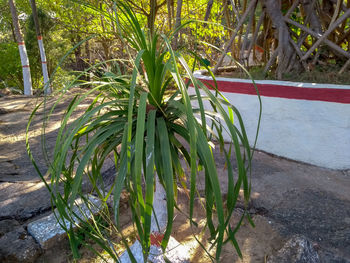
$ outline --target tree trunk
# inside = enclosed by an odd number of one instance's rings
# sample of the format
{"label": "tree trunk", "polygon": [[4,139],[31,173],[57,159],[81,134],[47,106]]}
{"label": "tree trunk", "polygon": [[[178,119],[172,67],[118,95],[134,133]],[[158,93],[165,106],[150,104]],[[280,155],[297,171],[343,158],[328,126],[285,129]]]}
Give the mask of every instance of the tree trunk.
{"label": "tree trunk", "polygon": [[[337,55],[345,57],[349,59],[350,59],[350,53],[346,51],[331,41],[326,38],[322,39],[323,43],[330,47],[334,52],[335,55]],[[323,36],[316,33],[307,27],[294,21],[290,19],[285,19],[286,21],[287,22],[297,27],[306,32],[312,36],[318,39],[319,39]],[[311,48],[310,46],[309,49]]]}
{"label": "tree trunk", "polygon": [[11,31],[14,43],[15,42],[17,42],[15,33],[14,29],[13,24],[10,24],[11,28]]}
{"label": "tree trunk", "polygon": [[205,14],[204,21],[208,21],[212,8],[213,4],[213,0],[209,0],[207,4],[206,12]]}
{"label": "tree trunk", "polygon": [[[85,63],[82,56],[82,47],[83,46],[79,45],[75,48],[74,53],[75,57],[75,61],[74,70],[79,71],[81,72],[85,70]],[[81,41],[81,39],[80,35],[77,35],[77,38],[72,37],[71,39],[73,46]],[[107,57],[106,60],[108,59]],[[104,43],[103,41],[102,43]]]}
{"label": "tree trunk", "polygon": [[[246,56],[248,48],[249,43],[249,37],[250,31],[253,25],[255,15],[254,11],[256,7],[255,6],[249,18],[248,26],[247,24],[245,35],[244,33],[243,43],[242,43],[240,52],[239,57],[240,60],[243,65],[248,66],[249,62],[249,58],[250,57]],[[250,41],[253,41],[251,38]]]}
{"label": "tree trunk", "polygon": [[24,95],[31,95],[33,94],[32,89],[32,84],[30,70],[29,61],[25,45],[21,31],[19,23],[16,9],[15,5],[14,0],[9,0],[8,2],[9,4],[12,17],[13,25],[16,38],[18,44],[21,61],[22,67],[23,76],[24,90]]}
{"label": "tree trunk", "polygon": [[[92,66],[91,65],[91,57],[90,46],[89,41],[86,41],[85,44],[85,52],[86,58],[85,65],[88,67]],[[86,80],[88,81],[92,80],[90,78],[90,71],[86,76]]]}
{"label": "tree trunk", "polygon": [[348,9],[348,11],[344,13],[341,17],[337,19],[334,23],[330,24],[329,28],[327,30],[306,53],[302,59],[306,59],[324,40],[335,30],[338,26],[350,16],[350,9]]}
{"label": "tree trunk", "polygon": [[148,27],[150,31],[151,35],[153,35],[154,30],[155,16],[156,18],[157,1],[155,0],[150,0],[150,13],[148,19]]}
{"label": "tree trunk", "polygon": [[170,31],[172,28],[172,15],[173,17],[172,12],[172,0],[167,0],[167,9],[168,21],[168,25]]}
{"label": "tree trunk", "polygon": [[292,45],[290,41],[293,41],[290,36],[289,29],[284,20],[284,17],[281,10],[281,0],[263,0],[263,5],[266,10],[266,12],[271,20],[276,35],[275,38],[278,39],[278,64],[276,72],[278,80],[282,78],[282,73],[287,72],[291,70],[300,68],[300,63],[296,63],[291,67],[290,65],[292,61],[296,61],[295,58],[296,54]]}
{"label": "tree trunk", "polygon": [[[176,30],[177,28],[181,26],[181,16],[183,0],[177,0],[176,16],[175,20],[175,24],[174,29]],[[180,32],[177,32],[174,37],[174,49],[176,49],[178,45],[178,33]]]}
{"label": "tree trunk", "polygon": [[321,23],[316,13],[315,4],[316,1],[314,0],[302,0],[301,2],[307,17],[310,24],[311,29],[315,32],[321,34],[322,32],[322,28]]}
{"label": "tree trunk", "polygon": [[35,28],[37,36],[38,44],[39,47],[41,60],[42,68],[44,83],[44,92],[45,94],[49,94],[51,93],[51,89],[49,85],[49,78],[48,74],[46,56],[44,47],[43,40],[41,33],[40,28],[37,11],[35,0],[30,0],[31,7],[32,11]]}
{"label": "tree trunk", "polygon": [[249,5],[240,19],[235,27],[235,30],[231,36],[231,37],[226,46],[223,53],[220,57],[218,61],[213,70],[214,75],[215,74],[217,73],[220,66],[221,66],[224,59],[224,58],[231,48],[236,37],[238,32],[244,23],[244,22],[248,15],[252,12],[252,15],[254,15],[254,10],[252,10],[256,5],[257,0],[254,0],[250,2]]}

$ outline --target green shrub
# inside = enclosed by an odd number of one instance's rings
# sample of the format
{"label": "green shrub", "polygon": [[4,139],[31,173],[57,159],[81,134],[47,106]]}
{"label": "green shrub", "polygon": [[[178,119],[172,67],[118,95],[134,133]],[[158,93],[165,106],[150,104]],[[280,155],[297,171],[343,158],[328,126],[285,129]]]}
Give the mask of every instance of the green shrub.
{"label": "green shrub", "polygon": [[20,58],[18,48],[16,43],[0,43],[0,80],[3,81],[3,84],[0,84],[0,88],[4,88],[7,87],[19,89],[23,90],[22,70]]}
{"label": "green shrub", "polygon": [[[92,188],[92,192],[107,207],[107,200],[113,194],[112,218],[106,211],[103,218],[109,222],[109,229],[116,230],[120,234],[122,230],[119,225],[119,206],[122,190],[126,189],[130,195],[129,202],[133,220],[146,259],[149,251],[155,177],[158,177],[166,192],[168,221],[161,247],[166,248],[171,233],[178,187],[189,188],[189,211],[185,211],[192,226],[197,227],[193,217],[199,171],[203,170],[206,199],[205,203],[207,226],[211,236],[212,245],[216,248],[215,259],[219,260],[223,244],[230,241],[236,248],[239,255],[241,254],[234,235],[245,217],[251,218],[246,211],[236,225],[232,226],[230,221],[241,189],[247,207],[250,196],[249,174],[252,155],[242,119],[237,109],[227,101],[219,91],[210,91],[205,85],[195,78],[181,51],[174,51],[171,46],[173,31],[166,36],[143,28],[129,6],[117,1],[118,18],[114,18],[119,26],[120,37],[131,57],[127,64],[131,70],[100,73],[92,81],[83,83],[91,87],[85,94],[75,97],[67,109],[59,130],[56,144],[49,170],[51,181],[47,186],[52,194],[52,200],[58,211],[58,218],[68,220],[68,224],[62,224],[69,236],[74,254],[78,256],[77,237],[71,227],[77,216],[83,223],[77,227],[87,235],[98,244],[117,261],[118,257],[111,242],[113,231],[106,234],[95,220],[86,221],[72,209],[75,200],[79,197],[88,202],[82,184],[86,181]],[[217,142],[226,160],[228,183],[227,201],[222,196],[215,159],[212,151],[213,141]],[[103,164],[111,153],[114,157],[116,170],[113,186],[110,190],[105,188],[101,172]],[[85,99],[93,95],[95,99],[81,117],[68,125],[73,113]],[[225,130],[230,138],[230,149],[225,148],[223,137]],[[188,52],[195,58],[194,62],[206,66],[205,62],[194,53]],[[186,175],[186,167],[181,166],[181,158],[185,161],[191,172]],[[236,158],[237,172],[232,167],[230,158]],[[189,84],[193,85],[193,95],[189,91]],[[77,76],[70,86],[76,85]],[[208,102],[208,108],[204,108],[204,101]],[[27,144],[31,158],[31,154],[27,139]],[[233,122],[234,114],[237,121]],[[38,171],[44,181],[44,176]]]}

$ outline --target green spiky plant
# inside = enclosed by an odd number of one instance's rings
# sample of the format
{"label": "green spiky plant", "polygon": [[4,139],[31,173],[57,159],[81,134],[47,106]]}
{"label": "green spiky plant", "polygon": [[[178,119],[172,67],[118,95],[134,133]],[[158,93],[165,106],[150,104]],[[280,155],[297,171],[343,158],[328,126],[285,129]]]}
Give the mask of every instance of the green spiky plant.
{"label": "green spiky plant", "polygon": [[[249,172],[251,167],[252,153],[244,127],[243,121],[237,109],[226,100],[214,86],[212,91],[205,85],[196,79],[180,51],[174,51],[171,45],[173,34],[161,35],[151,29],[143,29],[130,7],[120,2],[116,2],[116,16],[109,19],[114,19],[119,27],[120,37],[132,58],[129,62],[130,68],[126,74],[108,72],[99,78],[81,85],[89,84],[89,89],[85,94],[75,97],[68,107],[62,120],[49,170],[51,179],[48,183],[38,169],[38,171],[50,191],[58,222],[67,232],[74,255],[78,258],[78,244],[90,245],[80,236],[83,234],[101,246],[113,259],[118,260],[118,254],[114,248],[111,235],[114,229],[120,234],[122,229],[119,225],[119,205],[122,191],[126,190],[130,196],[129,200],[132,217],[146,260],[150,245],[151,217],[152,213],[155,178],[157,176],[166,193],[168,221],[162,244],[165,249],[171,233],[175,209],[179,209],[176,204],[178,187],[189,188],[189,211],[185,211],[192,226],[196,226],[193,216],[195,198],[198,192],[196,184],[199,170],[203,170],[205,185],[205,202],[207,227],[210,232],[212,247],[216,248],[215,259],[219,260],[223,244],[231,241],[240,256],[242,256],[234,236],[246,215],[250,221],[249,214],[244,213],[238,224],[233,227],[230,222],[241,189],[247,206],[250,196]],[[217,143],[226,158],[228,183],[227,188],[227,200],[223,199],[216,165],[212,149],[213,141]],[[98,198],[103,209],[98,215],[86,220],[90,215],[72,208],[79,197],[92,212],[97,203],[91,203],[82,185],[87,182],[90,186],[89,193]],[[113,187],[105,189],[101,173],[101,169],[107,158],[113,154],[116,170]],[[82,101],[91,96],[96,97],[82,116],[69,124],[69,119]],[[223,137],[225,131],[231,140],[229,150],[224,147],[225,143]],[[237,161],[237,174],[233,169],[230,161],[233,156]],[[195,63],[206,64],[193,52],[189,52],[195,59]],[[112,212],[107,205],[107,200],[113,195]],[[182,163],[182,159],[190,169],[190,174],[186,174]],[[27,145],[29,154],[36,166],[30,150],[27,137]],[[79,234],[72,229],[75,224],[79,229]],[[33,113],[28,126],[35,115],[36,109]],[[122,240],[126,245],[126,240],[122,235]],[[235,115],[237,125],[233,120]]]}

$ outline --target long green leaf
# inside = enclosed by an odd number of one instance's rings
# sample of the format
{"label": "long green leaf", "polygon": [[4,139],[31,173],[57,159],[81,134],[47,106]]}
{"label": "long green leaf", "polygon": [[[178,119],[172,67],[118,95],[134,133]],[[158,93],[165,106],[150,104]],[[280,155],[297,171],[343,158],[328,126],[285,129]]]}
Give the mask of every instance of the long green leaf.
{"label": "long green leaf", "polygon": [[163,118],[157,118],[157,127],[159,136],[160,148],[162,156],[163,174],[162,176],[165,184],[165,189],[167,201],[167,210],[168,218],[167,227],[162,241],[162,245],[163,249],[165,249],[169,240],[171,234],[173,221],[174,211],[174,200],[173,177],[173,173],[170,148],[169,142],[168,131],[165,122]]}
{"label": "long green leaf", "polygon": [[[155,140],[155,123],[156,111],[153,110],[148,113],[147,126],[146,154],[145,158],[146,164],[146,198],[145,211],[144,234],[144,240],[148,242],[149,240],[151,225],[151,218],[153,205],[154,187],[154,172],[155,172],[154,168],[155,162],[154,163]],[[147,247],[151,244],[147,243]]]}

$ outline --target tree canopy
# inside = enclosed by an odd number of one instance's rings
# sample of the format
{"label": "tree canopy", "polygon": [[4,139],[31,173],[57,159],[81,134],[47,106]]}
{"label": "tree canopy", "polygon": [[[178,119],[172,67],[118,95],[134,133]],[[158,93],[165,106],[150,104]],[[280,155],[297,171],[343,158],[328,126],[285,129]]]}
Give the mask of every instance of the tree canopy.
{"label": "tree canopy", "polygon": [[[131,6],[145,28],[154,29],[158,32],[166,33],[178,26],[192,20],[186,29],[181,29],[175,42],[176,48],[194,50],[200,53],[216,71],[220,71],[219,66],[235,65],[228,56],[222,54],[222,50],[252,71],[257,70],[261,73],[258,77],[265,77],[283,79],[291,75],[329,69],[339,76],[346,72],[350,63],[350,29],[350,0],[227,0],[223,1],[203,0],[194,1],[184,0],[162,0],[138,1],[124,0]],[[106,16],[118,16],[113,0],[63,0],[51,1],[37,0],[38,13],[46,48],[49,73],[52,73],[60,58],[81,41],[89,37],[95,36],[75,49],[59,70],[57,77],[62,84],[78,71],[88,68],[93,63],[107,59],[127,57],[122,43],[116,34],[119,27]],[[2,0],[0,4],[0,31],[1,59],[7,66],[0,66],[0,87],[13,87],[21,90],[21,82],[19,56],[15,54],[14,34],[7,0]],[[18,14],[28,51],[34,88],[39,89],[43,87],[38,45],[35,40],[35,32],[29,1],[17,1]],[[101,9],[105,15],[101,15]]]}

